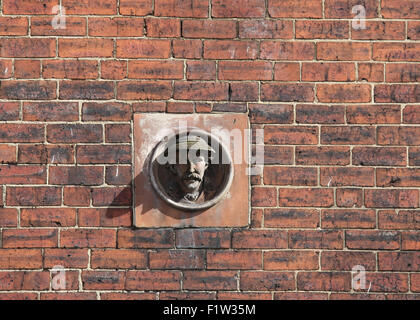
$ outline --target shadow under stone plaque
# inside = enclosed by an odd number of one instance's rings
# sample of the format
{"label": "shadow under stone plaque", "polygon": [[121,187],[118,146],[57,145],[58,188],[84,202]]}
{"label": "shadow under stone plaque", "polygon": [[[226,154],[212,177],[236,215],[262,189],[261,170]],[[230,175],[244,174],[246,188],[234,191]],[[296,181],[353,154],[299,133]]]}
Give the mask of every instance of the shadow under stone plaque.
{"label": "shadow under stone plaque", "polygon": [[244,114],[203,114],[183,115],[161,114],[134,114],[134,145],[135,165],[134,196],[135,200],[134,225],[138,227],[237,227],[249,225],[249,178],[247,174],[249,157],[248,117]]}

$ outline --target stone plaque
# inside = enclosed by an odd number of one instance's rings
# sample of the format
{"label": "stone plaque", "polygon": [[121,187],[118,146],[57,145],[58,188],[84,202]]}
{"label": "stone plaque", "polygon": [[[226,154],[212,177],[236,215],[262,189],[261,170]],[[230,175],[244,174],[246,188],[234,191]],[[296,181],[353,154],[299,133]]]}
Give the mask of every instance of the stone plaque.
{"label": "stone plaque", "polygon": [[135,201],[134,226],[142,227],[237,227],[249,225],[249,178],[248,174],[249,152],[249,127],[247,114],[202,114],[184,115],[162,114],[134,114],[134,137],[135,173],[134,197]]}

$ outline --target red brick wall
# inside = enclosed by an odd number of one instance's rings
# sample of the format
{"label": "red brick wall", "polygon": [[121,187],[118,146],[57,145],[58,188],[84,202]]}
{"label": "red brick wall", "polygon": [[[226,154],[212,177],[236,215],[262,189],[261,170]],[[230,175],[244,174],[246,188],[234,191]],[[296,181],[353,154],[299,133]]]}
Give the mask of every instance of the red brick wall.
{"label": "red brick wall", "polygon": [[[420,298],[420,221],[419,200],[420,174],[420,66],[420,1],[412,0],[60,0],[67,13],[66,29],[52,29],[52,8],[59,0],[3,0],[0,19],[0,206],[0,298],[50,299],[55,298],[110,299],[115,298],[155,299],[178,298],[261,298],[265,299]],[[252,224],[247,229],[132,229],[132,117],[134,112],[248,112],[252,125],[265,130],[265,167],[262,175],[252,177]],[[356,291],[351,287],[351,270],[356,264],[365,266],[368,289]],[[67,289],[59,293],[51,287],[52,269],[56,264],[66,267]],[[352,29],[353,5],[365,5],[367,21],[365,30]]]}

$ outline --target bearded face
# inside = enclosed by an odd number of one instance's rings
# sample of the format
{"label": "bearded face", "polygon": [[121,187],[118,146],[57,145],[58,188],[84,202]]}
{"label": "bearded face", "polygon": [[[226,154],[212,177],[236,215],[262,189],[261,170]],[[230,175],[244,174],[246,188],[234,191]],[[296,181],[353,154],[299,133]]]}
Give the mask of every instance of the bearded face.
{"label": "bearded face", "polygon": [[202,155],[198,157],[194,157],[194,159],[188,159],[186,164],[179,164],[175,165],[175,170],[178,180],[180,186],[185,193],[193,193],[198,191],[202,183],[205,172],[208,167],[208,164],[206,160]]}

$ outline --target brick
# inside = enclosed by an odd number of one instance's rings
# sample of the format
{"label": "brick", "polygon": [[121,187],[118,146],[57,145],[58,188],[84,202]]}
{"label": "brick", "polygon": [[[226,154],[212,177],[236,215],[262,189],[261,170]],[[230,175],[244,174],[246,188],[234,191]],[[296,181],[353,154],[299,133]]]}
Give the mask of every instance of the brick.
{"label": "brick", "polygon": [[23,79],[40,78],[40,74],[41,64],[40,60],[15,60],[14,66],[14,70],[15,78]]}
{"label": "brick", "polygon": [[420,135],[419,137],[420,130],[420,126],[406,127],[395,126],[391,126],[387,127],[383,126],[384,127],[378,127],[378,144],[383,145],[418,145],[420,142]]}
{"label": "brick", "polygon": [[272,126],[266,126],[264,130],[264,142],[267,144],[318,144],[318,131],[317,127],[303,126],[286,127]]}
{"label": "brick", "polygon": [[232,248],[246,249],[253,248],[257,249],[261,249],[265,248],[270,249],[287,248],[287,233],[275,230],[245,230],[241,231],[237,231],[233,232],[232,237]]}
{"label": "brick", "polygon": [[415,187],[420,186],[420,169],[410,168],[377,168],[376,176],[377,181],[377,185],[383,187],[395,186],[400,187]]}
{"label": "brick", "polygon": [[408,292],[408,274],[390,273],[366,273],[366,283],[371,283],[370,292]]}
{"label": "brick", "polygon": [[49,293],[41,293],[40,295],[40,299],[43,300],[97,300],[97,296],[96,292],[74,292],[58,293],[53,292]]}
{"label": "brick", "polygon": [[322,18],[322,10],[323,10],[321,1],[317,0],[304,0],[306,1],[290,0],[285,1],[277,0],[268,0],[268,12],[270,17],[277,18]]}
{"label": "brick", "polygon": [[252,187],[251,198],[251,205],[257,207],[275,207],[277,204],[277,191],[275,188],[265,187],[254,187],[253,189]]}
{"label": "brick", "polygon": [[320,185],[329,187],[346,186],[374,186],[374,168],[333,167],[326,167],[320,169]]}
{"label": "brick", "polygon": [[276,146],[272,146],[266,145],[268,146],[264,146],[264,163],[267,164],[292,164],[293,162],[293,150],[289,147]]}
{"label": "brick", "polygon": [[265,124],[269,123],[273,124],[282,123],[293,123],[293,109],[292,105],[272,104],[269,105],[265,104],[250,104],[249,109],[250,119],[251,123],[260,123]]}
{"label": "brick", "polygon": [[329,229],[349,229],[356,228],[360,229],[371,228],[376,228],[376,214],[374,210],[354,209],[332,209],[330,210],[322,210],[321,217],[322,224],[322,228]]}
{"label": "brick", "polygon": [[129,121],[131,118],[131,109],[130,105],[122,103],[115,102],[103,103],[90,102],[88,103],[83,103],[82,110],[82,120],[85,121]]}
{"label": "brick", "polygon": [[146,18],[146,23],[147,37],[163,37],[165,38],[172,37],[176,38],[181,36],[181,20],[177,19],[172,19],[150,18]]}
{"label": "brick", "polygon": [[261,42],[260,54],[260,58],[270,60],[289,60],[293,61],[308,60],[313,60],[315,55],[315,51],[314,44],[309,42],[290,42],[268,41]]}
{"label": "brick", "polygon": [[300,79],[300,65],[297,63],[276,63],[274,69],[274,80],[279,81],[299,81]]}
{"label": "brick", "polygon": [[70,164],[74,162],[74,153],[73,146],[69,145],[51,145],[32,144],[30,145],[19,145],[18,154],[18,163],[44,164],[51,163]]}
{"label": "brick", "polygon": [[187,61],[186,74],[187,79],[192,80],[215,80],[216,78],[216,63],[213,61],[191,60],[193,61]]}
{"label": "brick", "polygon": [[230,248],[230,232],[226,230],[199,229],[198,229],[180,229],[176,231],[176,247],[179,248]]}
{"label": "brick", "polygon": [[296,31],[296,38],[299,39],[349,39],[349,23],[346,21],[324,21],[298,20],[295,25]]}
{"label": "brick", "polygon": [[20,222],[21,226],[32,227],[61,227],[76,226],[76,210],[68,208],[22,208],[20,215]]}
{"label": "brick", "polygon": [[34,2],[30,0],[4,0],[3,3],[3,14],[28,14],[32,15],[37,14],[52,14],[52,10],[53,6],[58,5],[60,1],[56,0],[47,0],[41,3],[39,2]]}
{"label": "brick", "polygon": [[414,250],[419,251],[420,249],[420,232],[416,231],[404,231],[406,232],[402,232],[402,237],[401,244],[402,242],[401,249],[404,250]]}
{"label": "brick", "polygon": [[123,268],[132,269],[145,269],[147,266],[147,256],[146,252],[137,250],[121,249],[98,249],[92,250],[91,257],[91,264],[92,268],[109,269],[119,269]]}
{"label": "brick", "polygon": [[7,290],[14,290],[12,291],[21,290],[33,290],[35,291],[48,290],[50,285],[50,272],[48,271],[10,271],[2,271],[0,274],[0,290],[4,291]]}
{"label": "brick", "polygon": [[[259,100],[259,84],[255,82],[251,83],[241,82],[243,83],[233,83],[229,84],[229,100],[234,101],[254,102]],[[246,105],[244,105],[245,107],[243,111],[238,111],[241,112],[246,112]],[[217,111],[217,106],[214,106],[213,111]]]}
{"label": "brick", "polygon": [[144,21],[143,19],[130,17],[130,18],[123,17],[111,18],[105,17],[107,18],[89,18],[88,21],[89,30],[88,31],[89,36],[112,37],[139,37],[143,36]]}
{"label": "brick", "polygon": [[318,84],[317,87],[317,96],[319,101],[324,102],[333,102],[337,103],[344,102],[371,102],[371,86],[367,84]]}
{"label": "brick", "polygon": [[153,0],[120,0],[119,3],[119,10],[120,14],[125,15],[143,16],[154,13],[153,12]]}
{"label": "brick", "polygon": [[145,230],[139,229],[134,230],[118,230],[118,248],[169,248],[173,247],[173,231],[168,229]]}
{"label": "brick", "polygon": [[156,298],[156,294],[151,292],[137,293],[126,293],[112,292],[109,292],[105,293],[101,293],[101,300],[155,300]]}
{"label": "brick", "polygon": [[118,163],[131,163],[131,147],[124,145],[85,145],[83,146],[77,146],[77,162],[81,164],[87,164]]}
{"label": "brick", "polygon": [[243,1],[237,0],[216,0],[212,2],[212,17],[223,18],[256,18],[265,16],[265,0],[247,0]]}
{"label": "brick", "polygon": [[78,211],[78,225],[85,227],[119,227],[123,226],[127,227],[131,225],[131,208],[80,208]]}
{"label": "brick", "polygon": [[356,29],[352,28],[352,39],[367,40],[405,40],[405,22],[395,21],[365,21],[365,29]]}
{"label": "brick", "polygon": [[240,290],[261,291],[288,291],[295,290],[295,277],[293,272],[259,271],[250,271],[246,272],[241,272],[240,279]]}
{"label": "brick", "polygon": [[3,163],[16,163],[16,147],[11,145],[0,145],[0,162]]}
{"label": "brick", "polygon": [[172,44],[173,48],[173,56],[176,58],[186,58],[197,59],[202,57],[202,52],[203,50],[202,45],[202,41],[200,40],[194,40],[176,39],[178,40],[173,40]]}
{"label": "brick", "polygon": [[0,142],[14,142],[12,143],[21,142],[42,142],[44,139],[44,126],[37,124],[22,124],[2,123],[0,130]]}
{"label": "brick", "polygon": [[49,168],[49,183],[56,185],[99,185],[103,183],[103,167],[85,166],[82,167],[78,166],[53,166]]}
{"label": "brick", "polygon": [[[53,18],[47,17],[31,16],[31,35],[34,36],[85,36],[87,28],[87,22],[85,17],[72,17],[66,16],[66,29],[60,28],[54,29],[51,24]],[[52,11],[48,12],[49,15]]]}
{"label": "brick", "polygon": [[376,270],[376,254],[373,252],[367,252],[345,251],[323,251],[321,254],[321,270],[351,271],[355,265],[361,265],[367,270]]}
{"label": "brick", "polygon": [[129,270],[126,275],[126,280],[125,289],[128,290],[180,290],[181,288],[180,279],[181,281],[181,273],[177,271],[137,271]]}
{"label": "brick", "polygon": [[374,144],[376,139],[375,134],[374,128],[365,126],[351,126],[347,127],[331,126],[323,126],[321,130],[321,143],[326,144],[333,144],[337,145],[342,144]]}
{"label": "brick", "polygon": [[339,81],[343,82],[348,81],[355,81],[355,68],[354,63],[324,63],[302,63],[302,81]]}
{"label": "brick", "polygon": [[2,242],[3,248],[37,248],[56,247],[58,243],[58,234],[56,229],[11,229],[3,230],[3,237]]}
{"label": "brick", "polygon": [[60,57],[74,57],[78,58],[85,57],[112,57],[113,53],[113,39],[97,39],[93,38],[85,39],[75,38],[65,39],[63,38],[58,40],[58,51]]}
{"label": "brick", "polygon": [[170,44],[170,40],[165,40],[137,39],[139,40],[117,39],[116,56],[119,58],[169,58],[171,53]]}
{"label": "brick", "polygon": [[184,273],[183,288],[190,290],[236,290],[237,284],[237,276],[236,272],[226,271],[186,271]]}
{"label": "brick", "polygon": [[363,202],[362,200],[363,198],[363,194],[362,189],[354,188],[339,188],[336,192],[336,200],[337,206],[342,207],[361,207]]}
{"label": "brick", "polygon": [[323,293],[303,292],[275,292],[274,295],[274,300],[328,300],[328,295],[327,293]]}
{"label": "brick", "polygon": [[174,85],[174,99],[183,100],[227,100],[228,94],[228,86],[226,83],[212,82],[193,82],[177,81]]}
{"label": "brick", "polygon": [[365,190],[365,207],[380,207],[387,208],[391,207],[410,208],[417,208],[419,205],[419,197],[418,190],[408,190],[403,189],[387,190],[377,189],[379,190]]}
{"label": "brick", "polygon": [[120,80],[125,79],[127,76],[127,61],[113,60],[103,60],[105,61],[101,61],[101,78],[105,79]]}
{"label": "brick", "polygon": [[341,231],[333,230],[294,230],[289,232],[289,248],[296,249],[343,249],[343,235]]}
{"label": "brick", "polygon": [[403,110],[403,122],[406,123],[420,124],[420,118],[419,105],[407,105]]}
{"label": "brick", "polygon": [[393,231],[362,230],[364,231],[346,231],[346,247],[350,249],[359,249],[382,250],[394,250],[400,248],[400,233]]}
{"label": "brick", "polygon": [[353,156],[352,163],[356,165],[363,165],[386,166],[390,166],[392,165],[397,166],[406,165],[406,152],[405,148],[389,147],[355,147],[352,151]]}
{"label": "brick", "polygon": [[321,42],[317,44],[317,60],[326,60],[349,61],[359,61],[370,60],[371,56],[371,47],[369,43],[355,42]]}
{"label": "brick", "polygon": [[293,250],[289,251],[272,251],[264,252],[264,270],[315,270],[319,268],[319,257],[317,252],[305,251],[298,251]]}
{"label": "brick", "polygon": [[261,86],[261,101],[269,101],[292,102],[296,101],[299,102],[314,102],[314,86],[311,84],[292,84],[270,83],[263,83]]}
{"label": "brick", "polygon": [[17,102],[0,102],[0,121],[6,121],[19,120],[20,116],[19,117],[20,109],[20,104]]}
{"label": "brick", "polygon": [[259,292],[226,292],[220,291],[217,296],[219,300],[271,300],[273,294],[269,293]]}
{"label": "brick", "polygon": [[117,187],[103,187],[101,188],[96,188],[92,189],[91,197],[93,206],[132,206],[132,195],[131,188]]}
{"label": "brick", "polygon": [[37,300],[38,298],[38,294],[33,292],[33,293],[26,292],[20,293],[22,292],[3,292],[1,293],[0,294],[0,300]]}
{"label": "brick", "polygon": [[102,125],[90,124],[52,124],[47,126],[47,141],[54,143],[60,142],[67,143],[85,143],[102,142]]}
{"label": "brick", "polygon": [[420,275],[418,274],[412,274],[410,275],[411,291],[416,292],[420,292]]}
{"label": "brick", "polygon": [[272,20],[261,20],[252,19],[246,20],[239,21],[239,38],[274,39],[293,39],[293,26],[292,21]]}
{"label": "brick", "polygon": [[43,102],[23,102],[22,112],[23,120],[28,121],[79,121],[79,108],[77,102],[65,102],[45,101]]}
{"label": "brick", "polygon": [[384,18],[403,19],[420,19],[420,6],[418,2],[414,0],[404,0],[397,3],[395,1],[385,0],[381,4],[381,12]]}
{"label": "brick", "polygon": [[178,270],[183,269],[204,269],[205,265],[205,252],[202,250],[178,250],[160,250],[156,252],[149,252],[149,261],[150,269],[174,269]]}
{"label": "brick", "polygon": [[[18,213],[17,209],[11,208],[0,208],[0,227],[17,227],[18,221]],[[1,188],[0,191],[4,191]]]}
{"label": "brick", "polygon": [[1,17],[0,20],[0,35],[4,36],[11,35],[27,35],[28,31],[28,21],[26,17]]}
{"label": "brick", "polygon": [[412,165],[419,166],[420,164],[420,148],[409,148],[409,164]]}
{"label": "brick", "polygon": [[155,0],[154,11],[155,16],[183,17],[198,18],[204,18],[208,17],[208,6],[209,4],[207,0]]}
{"label": "brick", "polygon": [[282,188],[278,190],[279,196],[279,206],[283,206],[288,207],[292,206],[311,207],[331,207],[334,201],[333,196],[333,190],[329,189],[313,188],[301,188],[297,189],[293,188],[289,189]]}
{"label": "brick", "polygon": [[348,165],[350,162],[350,147],[335,147],[324,146],[320,147],[304,146],[297,146],[296,149],[296,164],[307,165]]}
{"label": "brick", "polygon": [[116,230],[108,229],[69,229],[67,230],[62,230],[60,234],[60,246],[66,248],[116,248]]}
{"label": "brick", "polygon": [[62,4],[66,9],[66,14],[83,14],[87,15],[92,14],[100,14],[104,15],[111,14],[117,14],[117,0],[100,0],[102,1],[82,0],[78,1],[74,0],[63,0]]}
{"label": "brick", "polygon": [[318,184],[318,172],[316,168],[287,167],[278,167],[264,166],[264,185],[280,185],[284,186],[288,185],[297,186],[314,186]]}
{"label": "brick", "polygon": [[420,61],[420,44],[416,43],[409,43],[387,42],[378,42],[373,44],[373,60],[384,61]]}
{"label": "brick", "polygon": [[224,59],[229,60],[233,59],[237,60],[242,59],[256,59],[258,54],[258,43],[254,41],[247,41],[225,40],[204,40],[204,52],[203,54],[205,59]]}
{"label": "brick", "polygon": [[1,269],[38,269],[42,268],[42,255],[40,249],[0,249],[0,265]]}
{"label": "brick", "polygon": [[341,106],[315,105],[299,105],[299,103],[296,107],[296,123],[305,123],[318,124],[322,123],[329,124],[335,124],[344,123],[345,106]]}
{"label": "brick", "polygon": [[114,83],[110,81],[86,81],[78,80],[68,81],[64,80],[60,82],[60,91],[59,95],[60,99],[78,100],[82,99],[91,100],[106,100],[114,98]]}
{"label": "brick", "polygon": [[389,229],[393,230],[397,229],[419,229],[420,225],[420,219],[419,221],[420,212],[413,210],[400,210],[397,212],[393,210],[380,210],[378,213],[378,221],[380,229]]}
{"label": "brick", "polygon": [[141,79],[183,79],[184,73],[184,63],[181,61],[169,60],[171,61],[147,61],[136,60],[128,62],[128,78]]}
{"label": "brick", "polygon": [[267,228],[314,228],[318,227],[319,223],[319,211],[312,209],[287,209],[280,208],[276,209],[264,209],[264,226]]}
{"label": "brick", "polygon": [[52,81],[36,80],[29,80],[25,81],[17,80],[7,80],[2,82],[0,90],[0,99],[17,100],[33,100],[56,99],[56,83]]}
{"label": "brick", "polygon": [[46,184],[46,166],[28,166],[22,165],[16,166],[4,165],[0,165],[0,170],[1,174],[0,179],[0,184]]}
{"label": "brick", "polygon": [[378,264],[379,270],[390,271],[413,271],[415,272],[419,270],[420,266],[420,252],[378,252]]}
{"label": "brick", "polygon": [[131,184],[132,177],[131,168],[132,167],[120,166],[114,166],[112,167],[106,167],[105,178],[105,182],[110,185],[127,185]]}
{"label": "brick", "polygon": [[369,82],[380,82],[384,81],[384,65],[379,63],[359,63],[358,66],[358,80],[362,80],[361,81],[365,80]]}
{"label": "brick", "polygon": [[257,269],[261,269],[262,265],[262,253],[255,251],[207,251],[207,269],[240,269],[244,270]]}
{"label": "brick", "polygon": [[360,1],[356,0],[326,0],[324,5],[325,7],[325,17],[328,18],[351,19],[355,17],[356,14],[352,12],[352,8],[356,5],[362,4],[365,8],[366,12],[366,18],[374,18],[379,17],[378,12],[378,2],[375,0],[365,0],[361,3]]}
{"label": "brick", "polygon": [[125,81],[117,83],[117,99],[130,100],[144,99],[147,100],[166,100],[170,98],[172,94],[172,83],[169,81]]}
{"label": "brick", "polygon": [[[1,69],[0,79],[8,79],[12,77],[13,69],[13,61],[10,59],[6,60],[0,60],[0,71]],[[5,104],[3,101],[2,104],[4,106]],[[1,116],[4,117],[4,115]]]}
{"label": "brick", "polygon": [[57,187],[7,187],[6,200],[7,205],[16,206],[54,206],[61,205],[61,188]]}
{"label": "brick", "polygon": [[98,62],[91,60],[48,60],[43,62],[43,71],[42,69],[43,78],[66,79],[96,79],[98,76]]}
{"label": "brick", "polygon": [[404,64],[397,63],[393,64],[386,64],[386,82],[418,82],[420,79],[420,69],[417,64]]}
{"label": "brick", "polygon": [[297,276],[297,286],[298,290],[313,291],[349,291],[351,286],[351,274],[343,272],[299,272]]}
{"label": "brick", "polygon": [[2,45],[0,49],[0,57],[26,58],[30,58],[53,57],[56,55],[56,43],[55,39],[43,38],[6,38],[2,40]]}
{"label": "brick", "polygon": [[84,270],[81,277],[83,285],[83,289],[88,290],[119,290],[124,289],[125,283],[125,272],[119,271],[90,271]]}
{"label": "brick", "polygon": [[162,300],[215,300],[216,298],[216,292],[196,292],[192,291],[186,292],[177,292],[172,291],[168,292],[161,292],[159,295],[159,299]]}
{"label": "brick", "polygon": [[88,249],[44,249],[44,255],[43,253],[44,259],[44,268],[52,268],[57,265],[61,265],[66,268],[87,268],[89,259],[88,253]]}
{"label": "brick", "polygon": [[272,67],[271,63],[262,61],[224,61],[220,61],[218,68],[219,80],[272,80]]}
{"label": "brick", "polygon": [[410,40],[419,40],[420,38],[420,21],[408,21],[407,34],[407,39]]}
{"label": "brick", "polygon": [[186,38],[219,38],[217,39],[235,38],[237,35],[237,25],[236,21],[230,20],[184,20],[182,23],[182,36]]}
{"label": "brick", "polygon": [[388,105],[377,105],[371,106],[367,105],[363,106],[356,106],[352,105],[346,107],[346,114],[347,122],[353,124],[375,124],[384,123],[388,124],[395,123],[400,123],[401,119],[401,113],[400,106]]}
{"label": "brick", "polygon": [[194,103],[190,102],[185,102],[187,103],[181,102],[168,102],[166,112],[171,113],[193,113],[194,111]]}

